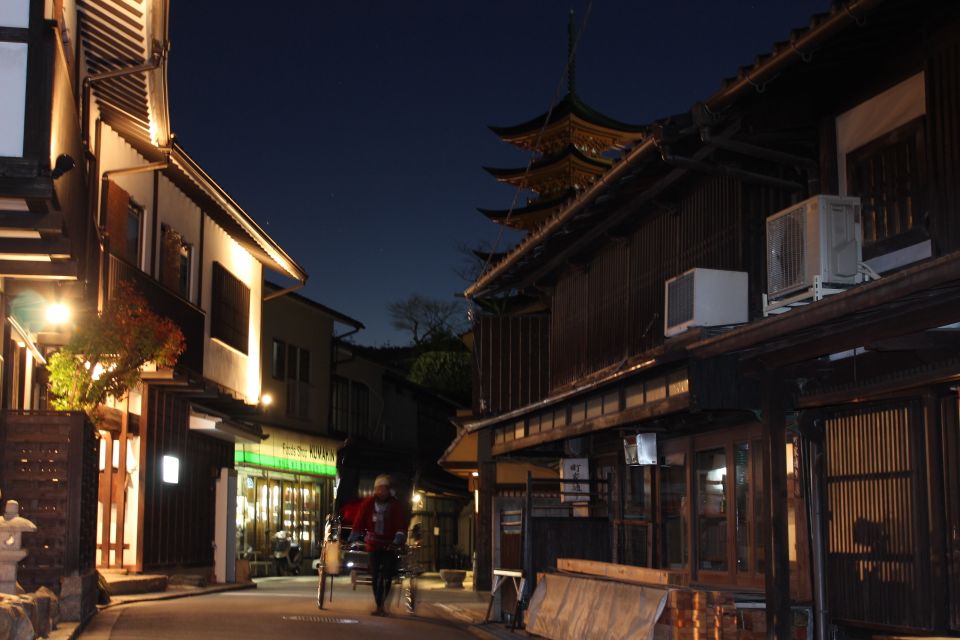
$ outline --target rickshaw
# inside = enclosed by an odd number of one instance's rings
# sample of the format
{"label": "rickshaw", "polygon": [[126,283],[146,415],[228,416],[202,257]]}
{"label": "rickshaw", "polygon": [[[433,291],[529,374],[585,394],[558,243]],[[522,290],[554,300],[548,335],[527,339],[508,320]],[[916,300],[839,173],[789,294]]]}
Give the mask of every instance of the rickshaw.
{"label": "rickshaw", "polygon": [[[332,527],[323,544],[318,571],[318,583],[317,602],[318,608],[323,609],[326,595],[329,589],[328,603],[333,601],[333,578],[348,569],[351,580],[351,586],[355,590],[357,584],[370,584],[368,555],[361,541],[350,545],[341,545],[341,541],[347,537],[345,533],[346,527]],[[402,601],[407,610],[412,614],[415,610],[417,599],[417,577],[421,571],[416,562],[412,547],[405,545],[395,548],[398,557],[397,572],[395,579],[398,601]]]}

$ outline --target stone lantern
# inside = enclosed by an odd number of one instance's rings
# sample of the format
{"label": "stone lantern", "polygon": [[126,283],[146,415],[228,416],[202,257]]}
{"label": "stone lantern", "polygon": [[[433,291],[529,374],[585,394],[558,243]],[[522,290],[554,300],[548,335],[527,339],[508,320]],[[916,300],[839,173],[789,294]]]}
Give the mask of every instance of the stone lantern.
{"label": "stone lantern", "polygon": [[37,531],[37,527],[34,523],[19,515],[19,503],[15,500],[9,500],[6,504],[2,520],[0,520],[0,593],[16,594],[17,564],[28,554],[22,547],[21,533]]}

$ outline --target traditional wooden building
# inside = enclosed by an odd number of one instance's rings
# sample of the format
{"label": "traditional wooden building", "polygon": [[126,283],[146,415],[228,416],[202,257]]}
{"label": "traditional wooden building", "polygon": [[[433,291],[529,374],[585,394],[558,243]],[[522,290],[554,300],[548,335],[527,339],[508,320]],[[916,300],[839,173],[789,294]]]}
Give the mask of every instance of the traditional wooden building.
{"label": "traditional wooden building", "polygon": [[[50,518],[50,514],[67,513],[74,523],[67,528],[42,523],[30,558],[44,558],[48,548],[83,546],[82,558],[54,569],[62,575],[95,565],[141,571],[194,569],[229,581],[233,572],[235,486],[234,441],[260,439],[260,333],[264,267],[300,283],[307,275],[185,151],[171,135],[167,100],[168,0],[127,3],[117,0],[11,0],[0,9],[3,69],[0,73],[0,243],[0,276],[5,280],[4,407],[9,408],[6,435],[67,418],[49,411],[42,360],[68,338],[72,321],[61,318],[55,326],[40,313],[47,302],[70,303],[76,318],[103,310],[122,280],[133,284],[155,312],[176,322],[185,337],[186,349],[173,371],[145,371],[142,386],[125,398],[108,401],[99,429],[99,493],[79,490],[84,462],[92,459],[92,476],[84,487],[97,486],[97,442],[60,447],[61,465],[41,480],[14,486],[4,480],[5,495],[34,490],[22,509],[27,517]],[[34,466],[31,452],[6,446],[5,451],[19,451],[1,470],[5,478],[49,469],[46,459]],[[76,497],[66,506],[46,500],[48,484],[63,480],[76,485]]]}
{"label": "traditional wooden building", "polygon": [[[549,218],[465,291],[472,299],[526,292],[540,297],[548,311],[542,318],[478,316],[478,364],[485,383],[460,442],[475,441],[480,509],[490,531],[487,571],[497,567],[508,535],[519,535],[520,560],[531,575],[568,556],[663,569],[696,588],[731,592],[735,601],[765,601],[769,632],[784,638],[805,611],[819,638],[879,631],[956,634],[960,631],[960,496],[957,392],[960,308],[960,223],[957,218],[960,16],[956,4],[938,1],[855,0],[834,3],[689,111],[662,120],[591,188]],[[509,493],[495,481],[496,461],[522,459],[564,472],[573,466],[590,481],[574,496],[566,483],[539,490],[558,496],[549,506],[530,499],[536,481],[527,481],[523,531],[509,527]]]}

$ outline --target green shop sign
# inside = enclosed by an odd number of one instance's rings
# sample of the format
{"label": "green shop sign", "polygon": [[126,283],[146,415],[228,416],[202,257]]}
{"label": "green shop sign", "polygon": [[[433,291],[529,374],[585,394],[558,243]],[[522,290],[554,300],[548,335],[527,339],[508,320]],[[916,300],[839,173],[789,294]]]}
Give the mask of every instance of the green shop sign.
{"label": "green shop sign", "polygon": [[237,449],[235,453],[235,462],[239,464],[247,464],[287,471],[329,476],[334,477],[336,473],[336,466],[332,465],[304,460],[265,454]]}

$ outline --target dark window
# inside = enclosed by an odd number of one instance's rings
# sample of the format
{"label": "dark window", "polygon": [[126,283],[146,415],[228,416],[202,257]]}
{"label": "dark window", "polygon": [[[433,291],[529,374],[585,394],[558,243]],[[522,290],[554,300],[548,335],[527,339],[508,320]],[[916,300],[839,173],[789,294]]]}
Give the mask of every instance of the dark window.
{"label": "dark window", "polygon": [[356,433],[365,434],[369,428],[369,388],[365,385],[358,383],[351,384],[351,421]]}
{"label": "dark window", "polygon": [[134,265],[140,266],[140,244],[143,210],[130,199],[127,210],[125,252],[125,258]]}
{"label": "dark window", "polygon": [[349,381],[336,375],[332,380],[331,416],[333,429],[342,432],[347,432],[349,427]]}
{"label": "dark window", "polygon": [[162,225],[161,230],[160,255],[160,280],[163,284],[177,292],[182,298],[189,299],[191,257],[192,247],[184,242],[180,233],[166,225]]}
{"label": "dark window", "polygon": [[286,346],[284,341],[274,339],[272,345],[272,377],[275,379],[284,379],[285,375],[285,366]]}
{"label": "dark window", "polygon": [[861,198],[864,247],[864,257],[869,258],[916,242],[923,238],[912,239],[918,233],[925,235],[923,227],[926,209],[925,194],[926,185],[923,170],[924,148],[924,119],[920,117],[847,154],[848,192]]}
{"label": "dark window", "polygon": [[287,416],[305,419],[309,419],[310,388],[309,383],[309,351],[294,345],[287,345],[286,381],[287,393]]}
{"label": "dark window", "polygon": [[214,262],[212,272],[211,307],[211,336],[246,354],[248,350],[250,296],[250,290],[239,280],[227,271],[220,263]]}

